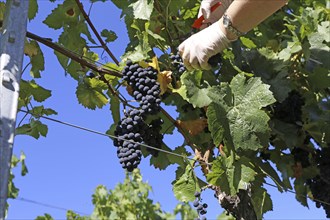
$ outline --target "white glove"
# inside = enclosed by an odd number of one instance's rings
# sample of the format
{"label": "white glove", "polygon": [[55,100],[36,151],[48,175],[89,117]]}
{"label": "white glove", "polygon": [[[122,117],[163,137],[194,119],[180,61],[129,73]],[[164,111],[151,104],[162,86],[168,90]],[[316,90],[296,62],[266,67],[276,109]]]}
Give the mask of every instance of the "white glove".
{"label": "white glove", "polygon": [[197,69],[205,69],[207,70],[212,68],[208,63],[209,58],[219,53],[229,46],[230,42],[220,28],[220,24],[221,23],[217,22],[193,35],[180,44],[178,49],[179,51],[185,66],[188,70]]}
{"label": "white glove", "polygon": [[[198,16],[199,17],[203,15],[204,17],[203,26],[202,24],[201,29],[207,28],[208,24],[212,24],[220,19],[224,13],[230,5],[234,0],[203,0],[201,3],[199,11]],[[217,3],[220,2],[221,2],[221,4],[215,11],[211,12],[211,7]]]}

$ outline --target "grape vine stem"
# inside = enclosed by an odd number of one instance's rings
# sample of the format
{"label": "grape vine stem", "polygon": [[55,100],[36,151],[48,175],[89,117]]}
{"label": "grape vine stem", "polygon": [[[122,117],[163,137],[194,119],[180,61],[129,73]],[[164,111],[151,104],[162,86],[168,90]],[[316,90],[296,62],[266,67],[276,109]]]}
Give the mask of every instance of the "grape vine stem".
{"label": "grape vine stem", "polygon": [[[73,52],[53,42],[47,38],[44,38],[30,32],[27,32],[27,37],[31,39],[35,40],[51,48],[69,58],[79,63],[83,66],[85,66],[101,74],[101,80],[105,82],[108,86],[110,91],[114,96],[118,97],[121,102],[129,106],[131,106],[128,102],[120,97],[117,92],[115,92],[102,74],[107,74],[118,77],[122,78],[122,74],[102,67],[101,66],[97,66]],[[165,115],[178,130],[183,136],[188,145],[195,149],[198,147],[193,143],[188,135],[184,130],[177,122],[167,111],[162,108],[161,107],[161,112]]]}
{"label": "grape vine stem", "polygon": [[103,74],[107,74],[118,77],[122,77],[122,74],[118,72],[112,71],[106,68],[104,68],[100,66],[95,65],[95,64],[90,62],[73,52],[68,50],[46,38],[44,38],[30,32],[27,32],[26,36],[31,39],[35,40],[51,48],[69,58],[79,63],[83,66],[90,68],[90,69]]}
{"label": "grape vine stem", "polygon": [[96,29],[94,25],[90,19],[89,16],[84,9],[83,4],[79,1],[81,0],[75,0],[76,4],[78,5],[79,9],[81,12],[86,21],[92,30],[94,34],[100,43],[102,47],[108,54],[117,65],[119,65],[119,62],[107,46]]}

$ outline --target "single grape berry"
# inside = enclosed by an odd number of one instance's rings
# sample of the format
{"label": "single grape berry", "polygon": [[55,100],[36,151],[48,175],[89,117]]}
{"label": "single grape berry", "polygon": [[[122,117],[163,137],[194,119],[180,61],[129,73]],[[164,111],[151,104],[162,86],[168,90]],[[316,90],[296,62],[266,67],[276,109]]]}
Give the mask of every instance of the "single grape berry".
{"label": "single grape berry", "polygon": [[197,211],[202,211],[203,209],[203,207],[200,203],[197,207]]}
{"label": "single grape berry", "polygon": [[199,204],[199,200],[200,199],[196,198],[193,203],[193,205],[196,209],[197,208]]}

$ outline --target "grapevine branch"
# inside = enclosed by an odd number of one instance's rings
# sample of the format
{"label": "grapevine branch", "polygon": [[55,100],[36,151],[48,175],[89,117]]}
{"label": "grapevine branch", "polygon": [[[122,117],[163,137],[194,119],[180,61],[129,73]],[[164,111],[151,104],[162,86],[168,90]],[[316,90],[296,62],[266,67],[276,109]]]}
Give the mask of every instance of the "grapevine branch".
{"label": "grapevine branch", "polygon": [[106,83],[110,91],[114,96],[118,97],[119,100],[126,105],[130,106],[127,102],[127,101],[121,98],[118,94],[112,87],[102,74],[107,74],[112,75],[118,77],[122,77],[121,73],[120,73],[106,69],[102,67],[97,66],[94,64],[82,58],[76,54],[54,43],[50,40],[48,38],[44,38],[30,32],[27,32],[27,37],[31,39],[35,40],[51,48],[67,57],[68,57],[84,66],[88,67],[93,70],[100,73],[101,75],[101,80]]}
{"label": "grapevine branch", "polygon": [[84,9],[83,5],[79,0],[75,0],[76,4],[78,5],[79,9],[81,12],[86,21],[92,30],[95,36],[96,36],[102,47],[108,54],[117,65],[119,65],[119,62],[107,46],[103,40],[93,24],[90,19],[89,16]]}
{"label": "grapevine branch", "polygon": [[[68,57],[84,66],[85,66],[101,74],[107,74],[112,75],[118,77],[122,77],[122,74],[102,67],[97,66],[94,64],[82,58],[76,54],[66,49],[59,45],[58,45],[47,38],[44,38],[30,32],[27,32],[27,37],[31,39],[35,40],[51,48],[67,57]],[[190,139],[184,130],[170,114],[163,109],[161,109],[161,112],[176,126],[179,131],[183,136],[188,145],[194,147],[192,148],[196,148],[196,145],[192,143]],[[107,83],[108,86],[112,94],[119,98],[120,101],[125,104],[129,106],[130,106],[127,102],[127,101],[121,98],[118,94],[118,93],[114,91],[109,83]],[[101,77],[101,80],[105,82],[108,81],[103,77]]]}
{"label": "grapevine branch", "polygon": [[188,136],[185,131],[174,118],[173,119],[171,115],[169,115],[169,113],[167,111],[162,108],[161,107],[161,111],[171,122],[173,124],[177,127],[178,130],[183,136],[188,145],[194,148],[195,149],[198,147],[193,143],[192,142]]}
{"label": "grapevine branch", "polygon": [[79,63],[83,66],[85,66],[95,71],[103,74],[107,74],[118,77],[122,77],[121,73],[116,72],[96,65],[80,57],[76,54],[66,49],[46,38],[44,38],[30,32],[27,32],[26,36],[31,39],[35,40],[51,48],[69,58]]}

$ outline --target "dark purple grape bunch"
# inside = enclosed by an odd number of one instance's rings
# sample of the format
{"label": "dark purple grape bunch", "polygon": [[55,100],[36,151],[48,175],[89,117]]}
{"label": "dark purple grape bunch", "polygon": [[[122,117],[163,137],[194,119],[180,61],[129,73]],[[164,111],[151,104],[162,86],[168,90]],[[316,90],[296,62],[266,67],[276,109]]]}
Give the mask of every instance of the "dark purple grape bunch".
{"label": "dark purple grape bunch", "polygon": [[[150,146],[156,147],[156,148],[160,149],[162,145],[163,141],[163,134],[161,134],[162,124],[164,123],[162,119],[160,118],[153,120],[148,126],[147,124],[148,127],[143,138],[145,143],[146,144]],[[147,148],[147,150],[152,156],[157,157],[159,152],[159,151],[155,149]]]}
{"label": "dark purple grape bunch", "polygon": [[174,67],[174,69],[175,67],[174,72],[178,73],[175,75],[180,76],[186,71],[185,65],[184,67],[183,61],[178,51],[176,54],[172,54],[170,55],[171,63]]}
{"label": "dark purple grape bunch", "polygon": [[160,96],[161,91],[160,89],[160,85],[157,80],[158,71],[150,66],[146,68],[141,67],[139,64],[135,64],[130,60],[128,60],[122,72],[123,78],[133,90],[133,96],[140,104],[141,109],[143,110],[142,114],[148,115],[149,114],[157,114],[160,110],[160,105],[161,101]]}
{"label": "dark purple grape bunch", "polygon": [[142,137],[146,128],[146,124],[141,116],[141,111],[136,109],[130,109],[125,116],[118,124],[114,133],[118,138],[114,139],[114,144],[117,148],[117,155],[121,164],[123,168],[130,172],[137,168],[141,160],[142,154],[139,143],[144,142]]}
{"label": "dark purple grape bunch", "polygon": [[206,208],[209,206],[205,203],[202,203],[201,194],[201,193],[196,191],[194,197],[195,195],[195,201],[194,199],[193,205],[197,210],[199,217],[194,220],[206,220],[206,217],[204,216],[207,212]]}

